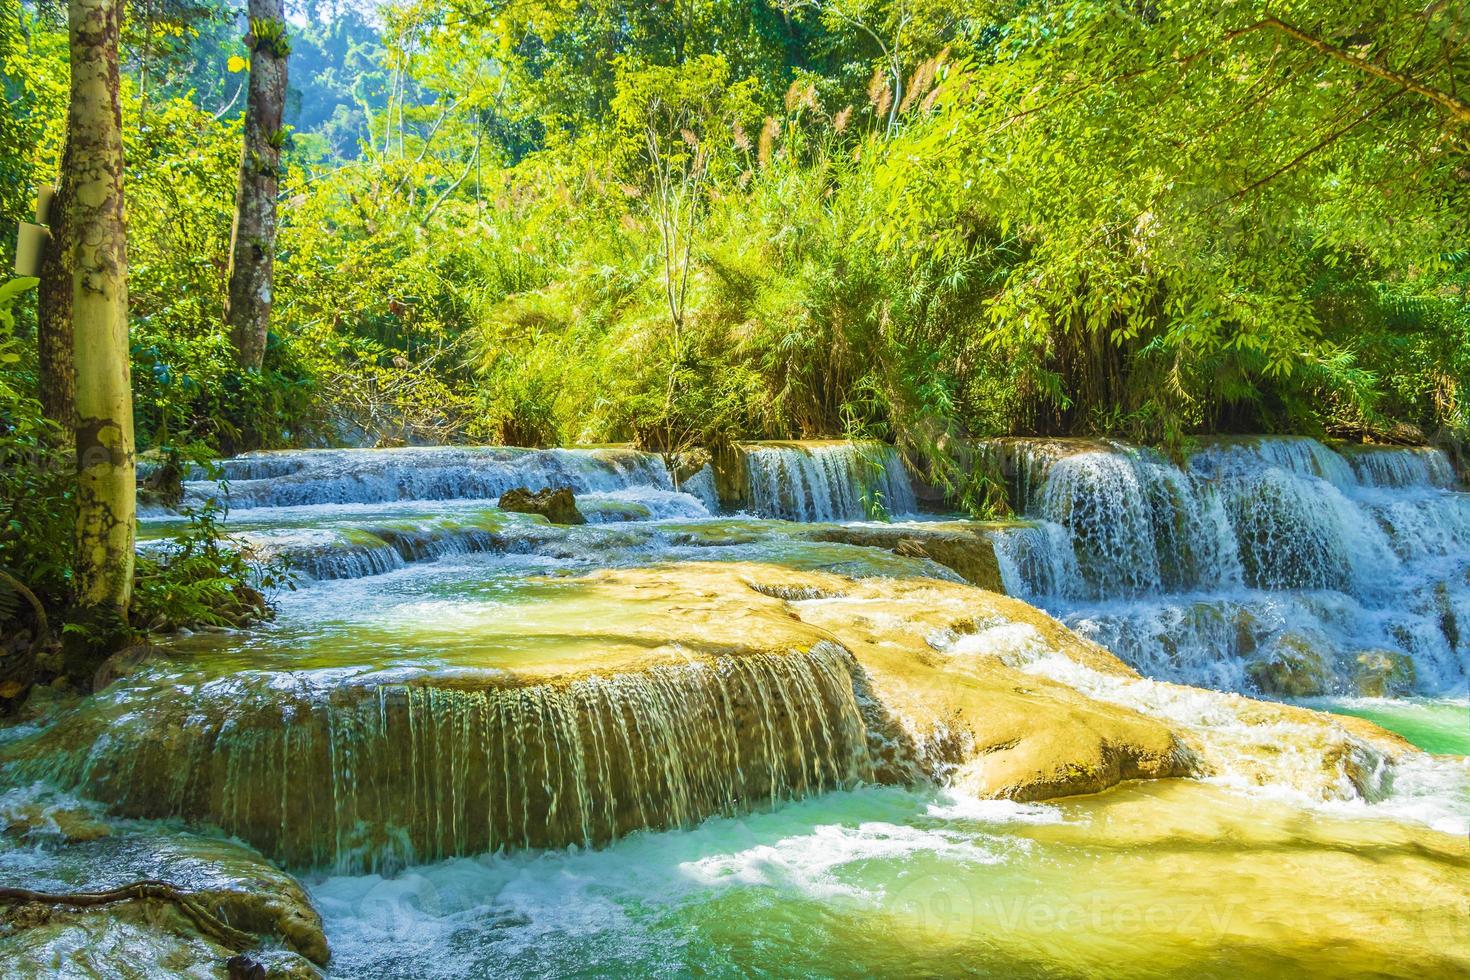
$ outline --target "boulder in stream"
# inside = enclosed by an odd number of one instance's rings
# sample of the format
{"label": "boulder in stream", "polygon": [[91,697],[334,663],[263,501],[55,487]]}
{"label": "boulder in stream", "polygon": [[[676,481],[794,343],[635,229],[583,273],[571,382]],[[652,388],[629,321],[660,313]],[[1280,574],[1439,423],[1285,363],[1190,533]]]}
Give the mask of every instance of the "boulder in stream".
{"label": "boulder in stream", "polygon": [[546,488],[533,493],[526,487],[517,487],[503,493],[497,504],[502,510],[541,515],[551,523],[565,525],[578,525],[586,523],[586,519],[578,509],[572,488],[568,486]]}
{"label": "boulder in stream", "polygon": [[1288,631],[1277,638],[1268,654],[1246,664],[1246,674],[1256,688],[1265,695],[1283,697],[1307,697],[1327,694],[1332,688],[1333,671],[1331,661],[1311,638],[1298,632]]}
{"label": "boulder in stream", "polygon": [[1390,650],[1370,649],[1358,653],[1354,658],[1353,669],[1353,680],[1357,693],[1364,697],[1404,697],[1412,694],[1415,688],[1416,674],[1412,658],[1405,654]]}

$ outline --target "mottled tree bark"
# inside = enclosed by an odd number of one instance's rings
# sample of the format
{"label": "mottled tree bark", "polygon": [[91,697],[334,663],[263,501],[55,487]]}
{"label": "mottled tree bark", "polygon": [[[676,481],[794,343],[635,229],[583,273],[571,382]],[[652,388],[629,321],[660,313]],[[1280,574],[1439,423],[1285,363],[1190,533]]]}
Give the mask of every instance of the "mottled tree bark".
{"label": "mottled tree bark", "polygon": [[[75,572],[76,621],[92,625],[94,633],[112,633],[125,624],[132,590],[135,537],[135,459],[128,342],[128,298],[118,51],[121,0],[70,0],[71,95],[68,132],[71,250],[73,281],[71,312],[74,336],[76,447],[78,473]],[[76,664],[75,677],[88,665]]]}
{"label": "mottled tree bark", "polygon": [[43,256],[38,294],[38,336],[39,396],[45,415],[70,432],[75,421],[74,404],[75,390],[71,310],[73,285],[73,250],[68,217],[72,204],[73,190],[70,178],[70,141],[63,148],[59,183],[47,217],[51,236]]}
{"label": "mottled tree bark", "polygon": [[246,38],[251,54],[244,136],[233,227],[225,319],[240,367],[258,369],[262,364],[270,319],[276,226],[276,202],[284,131],[282,126],[287,80],[287,42],[282,0],[249,0],[250,31]]}

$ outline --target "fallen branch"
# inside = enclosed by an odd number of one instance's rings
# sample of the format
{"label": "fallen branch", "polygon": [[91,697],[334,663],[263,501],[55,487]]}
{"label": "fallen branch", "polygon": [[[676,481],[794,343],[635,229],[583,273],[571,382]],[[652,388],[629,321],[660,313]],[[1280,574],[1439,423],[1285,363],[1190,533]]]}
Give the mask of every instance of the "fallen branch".
{"label": "fallen branch", "polygon": [[68,893],[50,893],[21,888],[0,887],[0,904],[36,904],[83,908],[94,908],[131,900],[161,900],[175,903],[201,932],[223,945],[236,950],[250,948],[257,944],[257,937],[228,925],[196,901],[187,893],[164,881],[144,879],[104,891]]}

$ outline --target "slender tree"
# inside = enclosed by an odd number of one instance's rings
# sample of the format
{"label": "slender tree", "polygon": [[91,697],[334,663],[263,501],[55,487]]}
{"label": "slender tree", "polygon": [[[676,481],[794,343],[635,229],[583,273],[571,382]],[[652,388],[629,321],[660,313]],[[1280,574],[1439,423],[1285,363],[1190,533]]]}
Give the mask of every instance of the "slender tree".
{"label": "slender tree", "polygon": [[[125,626],[133,580],[135,536],[135,459],[129,361],[127,267],[118,51],[121,0],[69,0],[71,82],[68,124],[68,223],[73,273],[71,312],[74,335],[76,457],[78,470],[75,575],[76,621],[89,625],[94,637],[115,635]],[[89,678],[88,660],[68,662],[74,679]]]}
{"label": "slender tree", "polygon": [[257,369],[262,365],[270,318],[280,158],[285,135],[282,122],[287,82],[288,41],[282,0],[248,0],[249,30],[245,40],[251,54],[244,137],[233,227],[225,319],[240,367]]}

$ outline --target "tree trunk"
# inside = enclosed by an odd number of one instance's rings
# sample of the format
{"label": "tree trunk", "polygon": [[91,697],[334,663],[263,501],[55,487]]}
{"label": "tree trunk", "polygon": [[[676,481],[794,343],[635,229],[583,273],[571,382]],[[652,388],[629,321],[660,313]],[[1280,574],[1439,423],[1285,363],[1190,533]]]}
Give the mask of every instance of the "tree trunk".
{"label": "tree trunk", "polygon": [[125,625],[132,588],[135,538],[135,468],[128,340],[128,299],[118,55],[120,0],[70,0],[71,97],[68,128],[71,250],[74,274],[71,310],[74,333],[76,448],[78,473],[75,578],[77,621],[95,627],[93,633],[113,633]]}
{"label": "tree trunk", "polygon": [[38,294],[38,344],[39,396],[45,415],[70,433],[75,421],[75,379],[73,361],[73,333],[71,317],[73,282],[73,242],[70,235],[69,218],[73,195],[69,139],[63,149],[57,192],[51,204],[48,220],[51,236],[43,256]]}
{"label": "tree trunk", "polygon": [[287,79],[287,56],[289,51],[282,0],[249,0],[250,33],[245,36],[251,55],[244,137],[233,226],[225,320],[241,368],[261,368],[269,326],[276,228],[276,211],[281,151],[284,135],[282,125]]}

